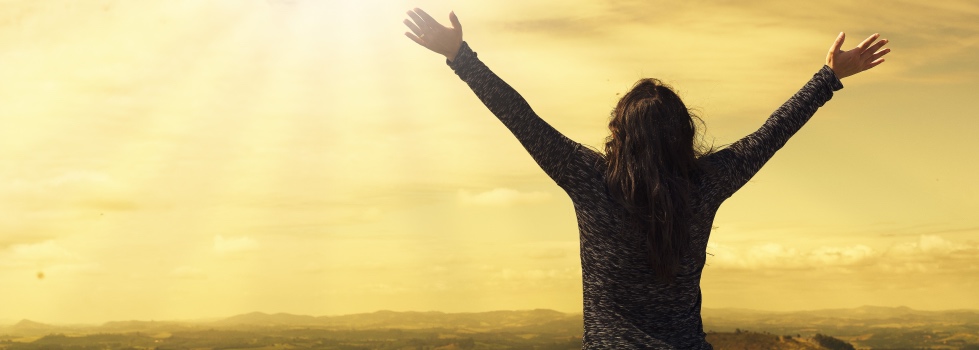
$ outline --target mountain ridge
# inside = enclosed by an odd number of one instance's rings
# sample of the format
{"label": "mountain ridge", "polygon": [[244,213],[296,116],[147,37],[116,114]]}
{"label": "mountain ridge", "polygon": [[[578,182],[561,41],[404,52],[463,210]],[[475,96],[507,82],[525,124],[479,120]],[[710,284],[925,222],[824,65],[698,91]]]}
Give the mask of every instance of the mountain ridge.
{"label": "mountain ridge", "polygon": [[[137,325],[170,324],[222,325],[279,324],[283,325],[309,323],[310,325],[322,323],[326,320],[352,320],[368,318],[399,317],[415,317],[420,318],[443,317],[455,318],[474,317],[511,317],[515,315],[526,316],[543,319],[554,318],[581,317],[582,313],[577,312],[569,313],[548,309],[539,309],[461,312],[427,311],[402,311],[384,310],[338,315],[311,315],[282,312],[271,313],[256,311],[225,317],[210,318],[206,320],[139,320],[109,321],[98,324],[65,324],[40,322],[28,319],[22,319],[13,324],[0,324],[0,330],[12,328],[22,328],[26,329],[116,327],[128,324]],[[848,316],[855,319],[907,316],[935,316],[945,314],[964,314],[979,317],[979,309],[919,310],[904,306],[882,306],[865,305],[853,308],[819,309],[788,311],[777,311],[740,308],[702,308],[703,319],[752,316],[761,317],[800,316],[813,316],[837,318]]]}
{"label": "mountain ridge", "polygon": [[[454,334],[455,339],[492,338],[494,334],[509,334],[507,340],[518,343],[543,334],[558,343],[580,340],[584,322],[582,314],[561,312],[548,309],[533,309],[454,313],[435,311],[403,311],[379,310],[374,312],[332,316],[317,316],[280,313],[251,312],[218,319],[190,321],[111,321],[100,325],[78,326],[53,325],[26,319],[9,326],[0,326],[0,340],[23,339],[47,339],[54,343],[69,341],[83,335],[113,334],[118,337],[140,341],[165,338],[174,340],[198,337],[204,339],[214,335],[233,338],[250,334],[274,334],[294,336],[304,334],[331,334],[343,337],[429,337],[433,334]],[[703,309],[704,331],[718,342],[740,349],[748,345],[782,349],[811,349],[811,339],[819,334],[829,335],[862,348],[921,348],[949,346],[979,346],[979,310],[924,311],[903,307],[864,306],[855,308],[780,312],[733,308],[727,309]]]}

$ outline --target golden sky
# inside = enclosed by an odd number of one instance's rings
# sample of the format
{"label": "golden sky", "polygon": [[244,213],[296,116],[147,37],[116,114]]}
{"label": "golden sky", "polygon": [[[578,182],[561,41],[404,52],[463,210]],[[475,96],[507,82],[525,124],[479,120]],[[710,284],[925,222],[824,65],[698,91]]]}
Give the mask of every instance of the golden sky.
{"label": "golden sky", "polygon": [[979,308],[978,170],[979,6],[972,0],[854,3],[850,1],[636,1],[236,0],[56,1],[2,0],[0,26],[0,324],[27,318],[44,322],[98,322],[127,319],[196,319],[256,311],[324,315],[391,310],[475,311],[544,308],[580,313],[582,300],[577,228],[571,202],[437,55],[403,37],[405,11],[417,5],[443,20],[454,9],[464,26],[464,36],[483,61],[521,93],[544,119],[576,141],[600,148],[615,99],[641,77],[658,77],[675,86],[689,106],[699,109],[717,146],[727,144],[754,130],[822,66],[827,49],[840,31],[847,32],[846,49],[876,31],[892,42],[886,64],[843,81],[845,86],[717,215],[702,284],[705,308],[738,307],[771,310],[796,310],[874,305],[935,309]]}

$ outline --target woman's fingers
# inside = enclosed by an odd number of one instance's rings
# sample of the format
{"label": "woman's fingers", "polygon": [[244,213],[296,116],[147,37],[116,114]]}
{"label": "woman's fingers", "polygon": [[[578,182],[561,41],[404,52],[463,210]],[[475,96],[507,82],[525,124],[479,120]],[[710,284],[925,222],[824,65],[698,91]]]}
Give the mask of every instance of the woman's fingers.
{"label": "woman's fingers", "polygon": [[889,41],[886,39],[882,39],[870,47],[861,54],[864,55],[868,55],[876,53],[880,48],[884,46]]}
{"label": "woman's fingers", "polygon": [[454,11],[450,12],[449,16],[451,24],[453,25],[453,28],[461,31],[462,30],[462,26],[458,18],[454,13]]}
{"label": "woman's fingers", "polygon": [[888,47],[885,49],[875,53],[868,58],[866,62],[869,62],[864,70],[870,69],[884,62],[886,60],[882,57],[891,51]]}
{"label": "woman's fingers", "polygon": [[[412,11],[408,11],[407,13],[412,19],[416,24],[419,29],[424,32],[428,30],[432,27],[430,25],[426,23],[424,19],[419,16],[419,15]],[[420,9],[416,9],[414,10],[418,10]]]}
{"label": "woman's fingers", "polygon": [[881,57],[885,55],[890,52],[890,47],[886,49],[882,50],[871,55],[869,59],[867,60],[872,62],[877,60]]}
{"label": "woman's fingers", "polygon": [[838,36],[835,41],[831,46],[830,51],[831,53],[835,53],[841,51],[841,49],[842,45],[845,40],[845,33],[841,32]]}
{"label": "woman's fingers", "polygon": [[423,41],[417,36],[411,33],[407,32],[405,32],[405,34],[408,38],[412,40],[418,44],[424,47],[427,47],[424,41]]}
{"label": "woman's fingers", "polygon": [[885,60],[884,58],[880,58],[870,63],[866,69],[870,69],[884,62]]}
{"label": "woman's fingers", "polygon": [[404,22],[406,26],[410,29],[415,36],[421,36],[423,33],[420,28],[419,28],[413,23],[409,20],[405,18]]}
{"label": "woman's fingers", "polygon": [[433,29],[437,28],[442,26],[437,21],[424,11],[419,8],[415,8],[414,10],[418,15],[422,17],[426,23],[426,25]]}
{"label": "woman's fingers", "polygon": [[859,49],[864,50],[878,37],[879,37],[879,33],[875,33],[866,39],[857,46]]}
{"label": "woman's fingers", "polygon": [[454,12],[450,13],[449,19],[453,27],[446,27],[441,24],[424,11],[418,8],[414,8],[406,13],[411,18],[403,22],[411,31],[404,34],[414,41],[418,44],[430,50],[443,55],[450,61],[453,59],[461,44],[462,34],[461,24]]}

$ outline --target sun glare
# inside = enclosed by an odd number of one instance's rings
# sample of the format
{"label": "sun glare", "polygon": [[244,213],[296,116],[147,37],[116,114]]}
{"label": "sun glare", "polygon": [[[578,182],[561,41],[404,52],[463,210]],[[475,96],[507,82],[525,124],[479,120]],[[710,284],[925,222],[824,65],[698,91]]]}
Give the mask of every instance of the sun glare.
{"label": "sun glare", "polygon": [[[540,117],[573,140],[592,145],[603,141],[615,95],[643,75],[672,77],[685,90],[684,101],[704,110],[710,135],[733,141],[752,131],[818,67],[836,30],[886,32],[907,54],[864,78],[853,78],[748,186],[728,203],[715,220],[717,260],[705,273],[704,307],[768,307],[769,300],[744,298],[779,290],[776,308],[839,306],[838,300],[899,304],[921,299],[908,287],[927,286],[919,294],[950,295],[934,307],[976,307],[975,298],[965,294],[975,273],[975,238],[973,165],[957,161],[968,150],[966,120],[974,79],[941,83],[914,59],[951,70],[977,57],[968,47],[944,50],[949,41],[967,42],[975,23],[921,5],[921,13],[893,10],[901,21],[862,22],[863,12],[775,4],[654,6],[642,1],[260,0],[119,0],[63,1],[0,0],[0,199],[0,336],[7,317],[57,322],[223,317],[253,311],[335,315],[388,309],[459,311],[524,308],[580,309],[582,301],[574,204],[549,180],[519,142],[445,62],[445,58],[405,38],[407,11],[418,6],[446,25],[453,10],[466,28],[465,38],[482,61],[523,96]],[[784,257],[805,259],[813,267],[832,254],[858,257],[829,261],[853,270],[841,275],[803,275],[779,263]],[[943,153],[893,142],[909,138],[959,151]],[[927,275],[900,266],[920,261],[932,263]],[[948,122],[932,123],[917,116],[935,112]],[[833,289],[842,285],[855,285],[857,297]],[[909,82],[926,83],[927,89],[905,89]],[[827,165],[848,171],[812,172]],[[863,291],[860,281],[882,279]],[[918,242],[918,230],[936,236]],[[888,271],[865,261],[893,264]],[[904,101],[935,101],[921,107]]]}

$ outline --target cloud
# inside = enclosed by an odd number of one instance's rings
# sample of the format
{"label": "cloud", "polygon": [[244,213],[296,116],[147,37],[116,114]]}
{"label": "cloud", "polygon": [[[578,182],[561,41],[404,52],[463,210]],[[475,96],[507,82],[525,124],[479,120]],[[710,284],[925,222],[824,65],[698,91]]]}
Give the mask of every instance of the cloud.
{"label": "cloud", "polygon": [[950,271],[969,268],[979,263],[979,244],[953,242],[936,235],[922,235],[914,242],[899,242],[883,249],[877,249],[861,244],[840,247],[832,246],[822,246],[807,250],[803,250],[774,243],[766,243],[743,248],[711,243],[708,247],[709,256],[707,262],[711,267],[726,269],[816,269],[839,268],[859,269],[885,272]]}
{"label": "cloud", "polygon": [[442,265],[434,265],[428,268],[428,272],[435,274],[441,274],[445,273],[450,270],[449,269],[449,268]]}
{"label": "cloud", "polygon": [[0,222],[0,251],[16,245],[42,243],[53,238],[53,235],[47,232],[38,232],[38,229],[30,226],[23,222],[16,223],[6,222]]}
{"label": "cloud", "polygon": [[327,270],[321,265],[317,263],[312,262],[308,262],[301,270],[302,272],[307,273],[314,274],[318,274],[323,272]]}
{"label": "cloud", "polygon": [[126,211],[138,209],[138,203],[132,199],[124,185],[110,176],[102,172],[83,170],[75,170],[65,172],[53,177],[33,179],[16,178],[6,179],[0,183],[0,194],[6,199],[3,204],[16,208],[49,210],[61,208],[85,208],[102,211]]}
{"label": "cloud", "polygon": [[[602,35],[606,34],[609,27],[601,25],[600,18],[589,18],[574,16],[568,16],[564,17],[559,17],[519,20],[500,21],[496,25],[496,27],[512,32],[521,33],[536,32],[542,34],[547,34],[553,36],[559,36],[579,38],[584,35]],[[571,33],[578,33],[576,37],[571,35]]]}
{"label": "cloud", "polygon": [[485,288],[500,288],[513,291],[518,290],[539,290],[545,288],[557,288],[561,289],[570,288],[580,288],[582,276],[582,270],[577,267],[573,268],[533,269],[518,269],[506,268],[495,271],[488,271],[488,278],[480,279],[477,283]]}
{"label": "cloud", "polygon": [[75,255],[54,242],[49,240],[42,243],[16,245],[10,248],[12,254],[10,255],[14,258],[34,260],[52,260],[75,259]]}
{"label": "cloud", "polygon": [[713,267],[741,269],[749,269],[779,267],[783,268],[798,267],[803,263],[802,259],[802,255],[797,249],[784,247],[776,243],[765,243],[767,244],[757,245],[744,250],[717,244],[710,244],[707,251],[714,255],[708,259],[707,264]]}
{"label": "cloud", "polygon": [[918,242],[907,242],[896,245],[890,249],[888,253],[893,256],[912,256],[935,255],[942,255],[960,251],[965,251],[974,248],[967,244],[954,243],[943,238],[937,235],[920,235]]}
{"label": "cloud", "polygon": [[377,207],[370,207],[360,213],[359,218],[366,221],[375,221],[381,218],[383,213],[381,209]]}
{"label": "cloud", "polygon": [[[585,47],[596,48],[609,45],[605,52],[622,51],[622,42],[653,42],[657,45],[638,45],[641,51],[627,53],[645,57],[641,63],[654,59],[675,71],[694,72],[709,71],[723,73],[721,80],[760,76],[768,82],[777,84],[785,80],[784,74],[807,60],[800,61],[785,52],[809,52],[830,44],[839,30],[847,32],[846,47],[856,46],[866,35],[877,32],[890,39],[900,59],[889,60],[887,65],[895,74],[873,76],[869,79],[941,84],[968,81],[977,77],[972,57],[979,51],[979,22],[975,21],[979,8],[972,0],[953,0],[938,2],[898,1],[894,6],[874,7],[875,16],[866,16],[869,5],[841,0],[830,0],[816,4],[770,1],[746,1],[707,4],[697,2],[627,1],[605,2],[585,12],[568,9],[542,12],[538,15],[495,20],[495,27],[517,36],[539,35],[580,43],[587,40]],[[755,65],[763,69],[734,73],[728,69],[744,59],[765,63]],[[728,60],[717,60],[716,52],[724,52]],[[532,5],[514,5],[516,12]],[[767,45],[744,45],[745,42],[763,42]],[[710,47],[710,50],[697,50],[696,47]]]}
{"label": "cloud", "polygon": [[528,258],[536,260],[546,260],[571,258],[578,259],[579,253],[580,242],[576,241],[548,242],[540,242],[529,244],[524,255]]}
{"label": "cloud", "polygon": [[369,294],[392,295],[396,295],[403,294],[407,292],[412,291],[412,288],[407,287],[403,285],[398,284],[376,283],[371,283],[369,284],[365,284],[360,286],[360,290]]}
{"label": "cloud", "polygon": [[571,251],[566,249],[562,249],[554,248],[555,249],[550,249],[531,252],[532,253],[526,254],[528,258],[539,260],[562,259],[571,256],[573,256]]}
{"label": "cloud", "polygon": [[975,271],[979,263],[979,243],[972,242],[962,243],[949,241],[938,235],[921,235],[916,242],[903,242],[892,246],[885,252],[879,263],[879,269],[886,272],[894,273],[927,272]]}
{"label": "cloud", "polygon": [[493,278],[505,280],[528,281],[559,280],[573,280],[581,278],[581,268],[564,268],[562,269],[539,269],[525,270],[503,269],[493,274]]}
{"label": "cloud", "polygon": [[875,257],[879,253],[866,245],[855,245],[848,247],[820,247],[808,253],[808,257],[811,263],[815,265],[830,266],[847,266],[859,264]]}
{"label": "cloud", "polygon": [[51,239],[40,243],[24,244],[15,244],[6,250],[0,253],[0,265],[14,267],[23,267],[44,266],[74,264],[82,260],[78,255],[66,249]]}
{"label": "cloud", "polygon": [[750,247],[746,249],[739,249],[723,245],[710,244],[707,251],[714,255],[708,258],[708,264],[713,267],[732,269],[792,269],[842,267],[864,264],[880,256],[880,252],[865,245],[857,245],[841,247],[824,246],[805,251],[775,243],[768,243]]}
{"label": "cloud", "polygon": [[466,190],[459,190],[458,197],[461,203],[468,205],[502,206],[523,203],[537,203],[545,201],[551,197],[549,193],[535,191],[533,192],[521,192],[513,189],[505,188],[496,188],[488,191],[477,193],[471,193]]}
{"label": "cloud", "polygon": [[70,250],[53,240],[48,240],[38,243],[14,244],[7,249],[0,250],[0,268],[7,268],[19,270],[28,269],[44,273],[50,277],[71,274],[98,274],[102,272],[102,267],[100,263],[91,261]]}
{"label": "cloud", "polygon": [[214,250],[219,254],[230,254],[244,252],[254,251],[259,249],[259,243],[253,239],[246,237],[239,237],[225,238],[220,235],[214,236]]}
{"label": "cloud", "polygon": [[43,272],[47,273],[49,277],[52,277],[68,273],[79,274],[96,275],[104,273],[103,267],[100,263],[92,262],[87,263],[65,264],[55,265],[49,268],[45,268]]}
{"label": "cloud", "polygon": [[196,280],[208,278],[204,271],[198,268],[189,266],[180,266],[171,271],[170,274],[172,276],[181,279],[191,279]]}

